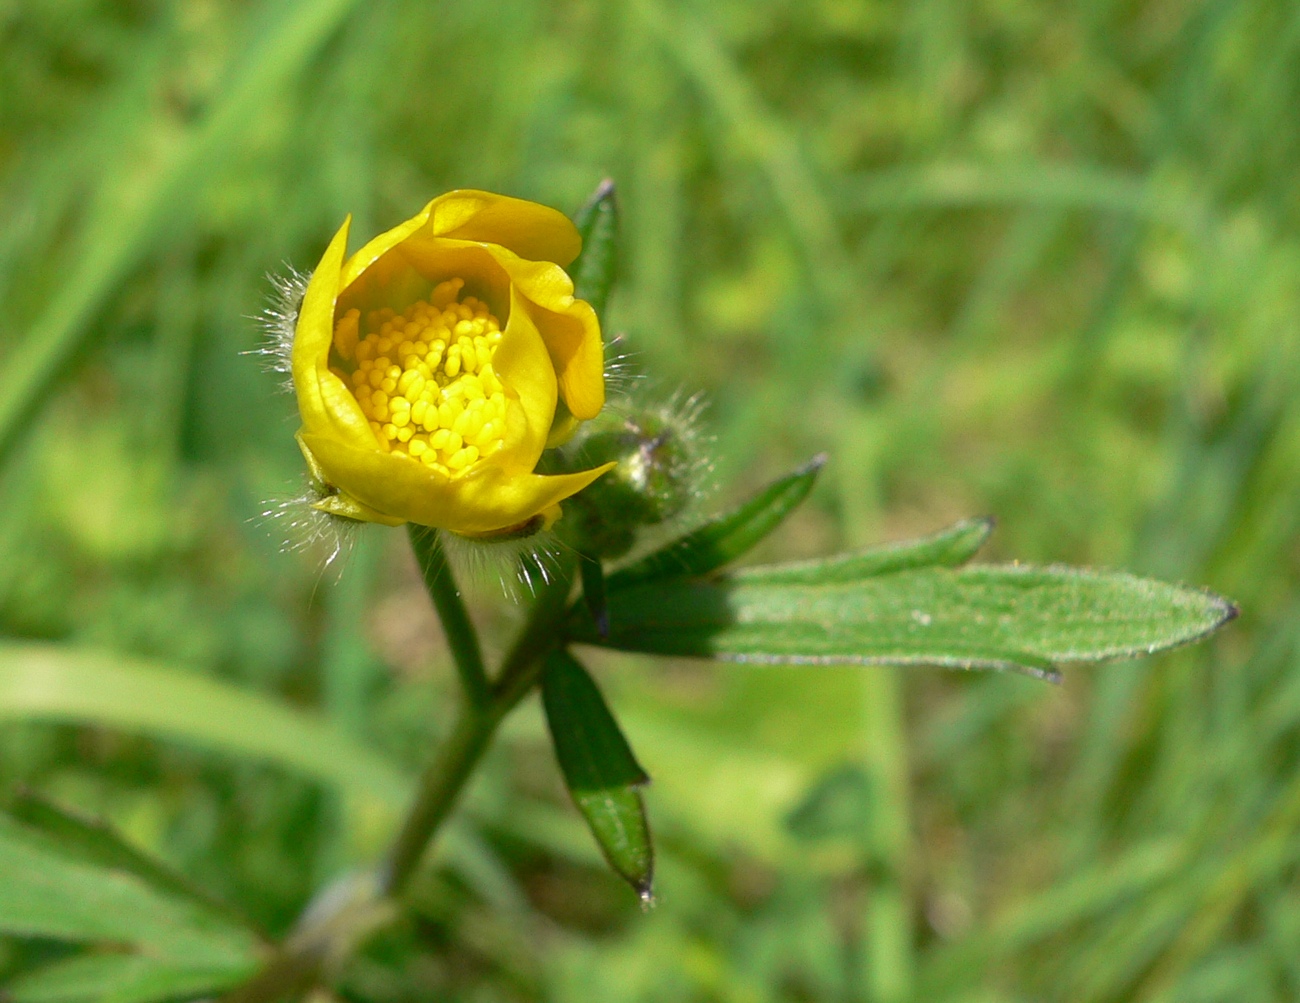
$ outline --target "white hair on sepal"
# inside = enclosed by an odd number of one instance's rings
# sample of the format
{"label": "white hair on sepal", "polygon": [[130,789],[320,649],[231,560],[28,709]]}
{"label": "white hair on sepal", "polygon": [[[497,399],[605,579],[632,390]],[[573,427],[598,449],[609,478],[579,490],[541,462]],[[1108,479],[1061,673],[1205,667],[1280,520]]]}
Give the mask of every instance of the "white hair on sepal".
{"label": "white hair on sepal", "polygon": [[[716,488],[713,478],[715,467],[711,449],[717,438],[706,428],[704,419],[710,403],[704,391],[688,391],[681,386],[656,400],[663,388],[647,381],[633,386],[629,392],[611,401],[607,409],[633,428],[648,415],[657,419],[686,446],[686,456],[678,461],[680,465],[674,473],[688,488],[691,500],[688,509],[713,494]],[[679,516],[668,519],[669,524],[679,522]]]}
{"label": "white hair on sepal", "polygon": [[326,496],[310,481],[299,495],[275,498],[264,503],[261,512],[249,521],[260,523],[278,543],[281,552],[316,554],[320,556],[322,573],[329,569],[340,576],[352,552],[363,524],[356,520],[328,513],[314,507],[314,503]]}
{"label": "white hair on sepal", "polygon": [[492,538],[469,538],[447,531],[438,531],[449,561],[458,580],[480,587],[498,586],[508,600],[519,604],[526,597],[535,596],[541,587],[552,581],[558,572],[563,554],[568,549],[551,530],[540,530],[528,536]]}
{"label": "white hair on sepal", "polygon": [[297,323],[303,299],[311,277],[311,272],[301,272],[286,263],[284,274],[268,273],[267,277],[271,290],[265,307],[254,319],[262,329],[263,337],[259,347],[246,353],[262,357],[264,370],[282,376],[280,387],[287,392],[292,392],[292,351]]}
{"label": "white hair on sepal", "polygon": [[603,372],[605,388],[607,397],[623,396],[632,392],[645,375],[636,368],[635,361],[639,353],[626,350],[627,336],[621,333],[611,338],[605,345],[606,353]]}

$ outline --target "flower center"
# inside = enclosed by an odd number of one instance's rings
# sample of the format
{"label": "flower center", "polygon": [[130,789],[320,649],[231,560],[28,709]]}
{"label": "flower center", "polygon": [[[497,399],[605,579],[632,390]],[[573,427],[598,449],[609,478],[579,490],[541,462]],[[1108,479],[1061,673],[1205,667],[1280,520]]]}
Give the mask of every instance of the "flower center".
{"label": "flower center", "polygon": [[340,358],[356,365],[352,374],[338,373],[350,387],[383,449],[412,458],[448,476],[457,475],[501,448],[506,425],[506,399],[491,363],[502,336],[500,324],[484,303],[471,296],[458,299],[465,281],[455,277],[437,285],[426,300],[417,301],[400,314],[387,307],[366,314],[366,335],[361,336],[359,310],[348,310],[336,323],[334,344]]}

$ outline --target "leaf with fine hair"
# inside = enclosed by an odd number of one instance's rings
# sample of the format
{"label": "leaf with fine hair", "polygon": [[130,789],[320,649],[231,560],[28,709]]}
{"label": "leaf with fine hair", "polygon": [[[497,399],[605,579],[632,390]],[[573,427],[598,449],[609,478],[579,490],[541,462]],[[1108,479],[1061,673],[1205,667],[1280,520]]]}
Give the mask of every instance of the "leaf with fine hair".
{"label": "leaf with fine hair", "polygon": [[974,556],[994,529],[994,520],[988,517],[963,520],[943,530],[923,538],[869,548],[862,551],[813,560],[757,567],[736,571],[735,576],[751,583],[780,584],[827,584],[854,581],[900,571],[933,566],[953,567],[963,564]]}
{"label": "leaf with fine hair", "polygon": [[695,529],[607,577],[606,591],[624,589],[636,584],[668,579],[692,578],[709,574],[743,555],[768,535],[806,498],[827,458],[823,453],[790,474],[774,482],[731,511],[710,519]]}
{"label": "leaf with fine hair", "polygon": [[548,656],[542,679],[542,698],[557,757],[569,791],[611,867],[630,884],[642,899],[650,899],[653,874],[653,851],[645,811],[639,788],[649,782],[591,676],[567,651],[559,650]]}
{"label": "leaf with fine hair", "polygon": [[1233,604],[1211,593],[1118,573],[1059,567],[977,565],[954,569],[941,567],[907,570],[856,581],[813,584],[781,582],[777,570],[760,568],[710,581],[657,581],[609,590],[610,636],[602,640],[584,610],[573,609],[568,623],[570,639],[630,651],[761,663],[934,665],[961,668],[1011,669],[1051,676],[1057,663],[1088,662],[1150,654],[1204,637],[1237,615]]}

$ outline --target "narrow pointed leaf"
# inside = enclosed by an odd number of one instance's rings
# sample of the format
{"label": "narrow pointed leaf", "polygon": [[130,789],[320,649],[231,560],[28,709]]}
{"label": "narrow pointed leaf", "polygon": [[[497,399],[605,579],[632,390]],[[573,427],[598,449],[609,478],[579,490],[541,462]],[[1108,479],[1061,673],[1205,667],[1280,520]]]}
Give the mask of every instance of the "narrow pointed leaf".
{"label": "narrow pointed leaf", "polygon": [[1233,604],[1210,593],[1128,575],[1062,567],[980,566],[916,569],[845,583],[795,584],[765,582],[766,569],[710,581],[658,581],[609,591],[610,638],[599,638],[584,610],[573,610],[569,622],[570,639],[632,651],[767,663],[927,664],[963,668],[1018,669],[1044,675],[1056,664],[1146,655],[1203,637],[1237,615]]}
{"label": "narrow pointed leaf", "polygon": [[803,467],[771,484],[732,511],[714,518],[662,548],[609,576],[606,583],[608,592],[662,579],[690,578],[706,575],[743,555],[775,529],[807,496],[826,461],[825,454],[816,457]]}
{"label": "narrow pointed leaf", "polygon": [[584,668],[566,651],[557,651],[548,658],[542,680],[543,702],[557,757],[568,788],[611,867],[630,884],[644,900],[649,898],[653,876],[653,852],[645,810],[639,788],[648,781],[596,685]]}
{"label": "narrow pointed leaf", "polygon": [[575,296],[590,303],[603,323],[606,304],[617,276],[618,258],[617,252],[619,221],[619,210],[613,180],[605,179],[597,188],[587,203],[575,214],[574,221],[583,241],[582,251],[570,269],[575,285]]}
{"label": "narrow pointed leaf", "polygon": [[900,571],[936,566],[952,567],[961,565],[971,559],[987,539],[995,526],[991,517],[964,520],[930,536],[822,559],[743,569],[736,572],[734,577],[749,583],[814,585],[851,582]]}

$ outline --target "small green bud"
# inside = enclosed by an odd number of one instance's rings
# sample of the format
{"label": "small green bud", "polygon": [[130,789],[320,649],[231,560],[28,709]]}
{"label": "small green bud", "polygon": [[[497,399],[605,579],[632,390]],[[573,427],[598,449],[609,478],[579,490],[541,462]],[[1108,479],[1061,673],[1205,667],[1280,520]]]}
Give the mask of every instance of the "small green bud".
{"label": "small green bud", "polygon": [[625,555],[633,546],[640,528],[657,525],[680,514],[698,493],[700,472],[708,466],[700,455],[699,402],[693,399],[649,406],[630,405],[610,412],[584,426],[584,435],[556,455],[551,465],[556,472],[585,469],[613,461],[617,466],[564,503],[564,516],[555,526],[560,537],[580,552],[591,556],[612,559]]}

